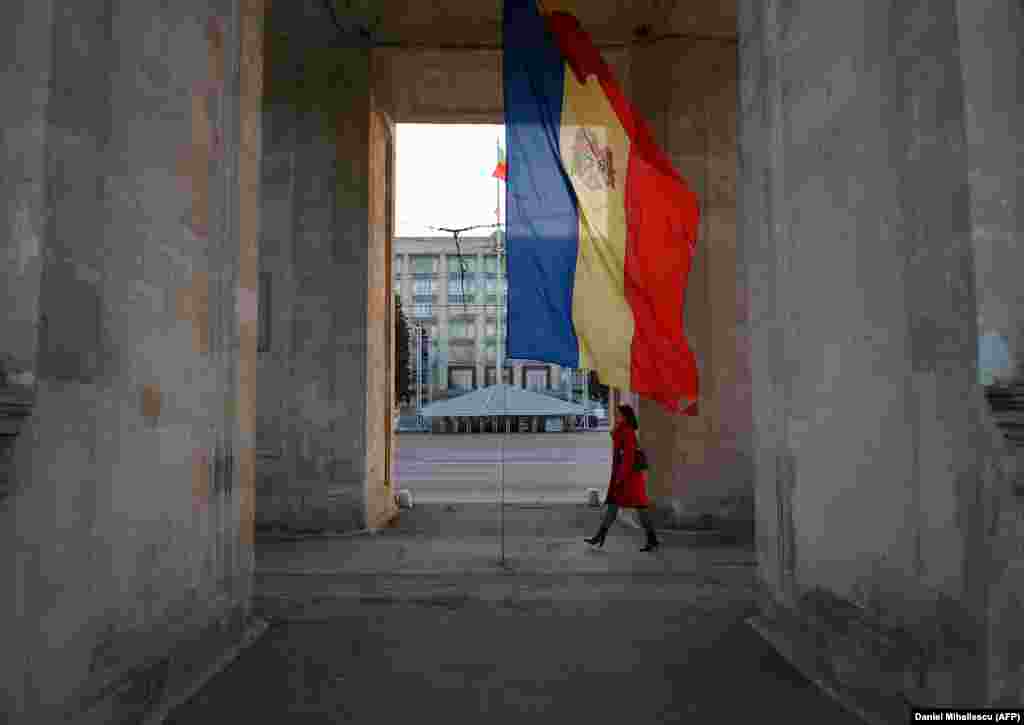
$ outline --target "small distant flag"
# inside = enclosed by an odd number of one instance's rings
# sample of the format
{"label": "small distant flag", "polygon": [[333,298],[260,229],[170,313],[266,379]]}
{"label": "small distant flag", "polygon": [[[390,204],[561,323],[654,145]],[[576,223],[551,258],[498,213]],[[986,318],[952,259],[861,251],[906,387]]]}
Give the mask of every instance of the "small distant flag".
{"label": "small distant flag", "polygon": [[507,174],[507,166],[505,152],[499,145],[498,148],[498,161],[496,167],[492,173],[492,177],[503,180],[506,180]]}

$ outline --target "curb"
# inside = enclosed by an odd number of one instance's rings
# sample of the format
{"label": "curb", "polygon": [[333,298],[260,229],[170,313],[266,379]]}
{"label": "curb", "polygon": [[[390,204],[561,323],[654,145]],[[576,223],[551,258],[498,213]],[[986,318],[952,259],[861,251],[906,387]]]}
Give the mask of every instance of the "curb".
{"label": "curb", "polygon": [[342,532],[336,531],[328,531],[290,534],[286,533],[274,534],[276,533],[256,533],[256,542],[296,541],[314,539],[340,539],[377,534],[377,530],[367,529],[360,529],[355,531]]}

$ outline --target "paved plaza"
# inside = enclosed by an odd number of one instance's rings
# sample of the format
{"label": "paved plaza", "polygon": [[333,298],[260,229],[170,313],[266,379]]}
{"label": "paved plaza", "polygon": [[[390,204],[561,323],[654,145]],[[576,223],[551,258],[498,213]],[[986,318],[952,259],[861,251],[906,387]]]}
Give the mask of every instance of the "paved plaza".
{"label": "paved plaza", "polygon": [[503,479],[505,501],[511,503],[577,503],[585,500],[587,488],[597,488],[603,494],[608,482],[611,460],[610,435],[606,430],[568,433],[449,434],[399,434],[393,472],[394,488],[411,490],[415,501],[426,503],[449,502],[482,503],[500,500]]}
{"label": "paved plaza", "polygon": [[657,554],[641,554],[642,533],[619,525],[612,529],[603,550],[583,544],[601,513],[579,505],[505,507],[505,562],[501,560],[498,507],[468,504],[417,506],[377,535],[261,541],[258,547],[255,599],[257,614],[270,622],[265,635],[168,717],[169,725],[232,722],[329,723],[356,722],[539,723],[738,723],[771,720],[856,725],[860,723],[790,666],[745,621],[755,612],[754,553],[750,548],[731,546],[706,533],[669,533]]}

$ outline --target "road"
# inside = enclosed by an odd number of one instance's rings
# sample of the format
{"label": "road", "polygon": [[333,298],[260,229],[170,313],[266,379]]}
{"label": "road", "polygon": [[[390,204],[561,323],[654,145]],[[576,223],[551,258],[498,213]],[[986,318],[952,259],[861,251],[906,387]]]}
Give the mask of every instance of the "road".
{"label": "road", "polygon": [[608,481],[611,457],[609,433],[604,430],[572,433],[516,434],[399,434],[393,475],[396,489],[411,489],[415,503],[457,503],[490,502],[498,500],[503,478],[506,503],[579,503],[585,500],[587,488],[598,488],[603,493]]}

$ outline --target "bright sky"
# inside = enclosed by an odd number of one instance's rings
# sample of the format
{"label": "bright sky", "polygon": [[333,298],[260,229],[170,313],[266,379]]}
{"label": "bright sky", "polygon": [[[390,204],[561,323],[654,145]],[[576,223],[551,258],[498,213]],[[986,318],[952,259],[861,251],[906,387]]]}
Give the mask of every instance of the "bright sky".
{"label": "bright sky", "polygon": [[[398,124],[396,134],[396,236],[435,236],[452,237],[449,233],[433,231],[429,226],[454,228],[496,223],[495,209],[500,192],[501,222],[505,220],[504,182],[491,177],[497,162],[497,144],[505,145],[503,125]],[[466,236],[489,235],[493,229],[482,229],[466,232]]]}

